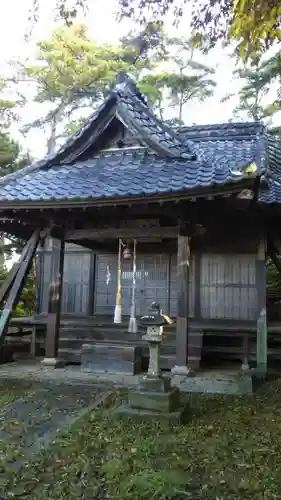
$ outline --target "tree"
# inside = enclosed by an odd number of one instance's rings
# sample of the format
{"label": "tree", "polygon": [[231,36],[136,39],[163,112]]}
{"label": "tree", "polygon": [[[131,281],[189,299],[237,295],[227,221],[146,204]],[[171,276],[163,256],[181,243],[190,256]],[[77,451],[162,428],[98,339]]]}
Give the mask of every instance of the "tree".
{"label": "tree", "polygon": [[118,45],[101,45],[89,38],[86,25],[74,24],[69,27],[61,27],[55,30],[50,39],[39,42],[36,62],[30,61],[21,67],[22,78],[36,82],[37,86],[36,102],[49,104],[50,110],[45,116],[25,126],[24,131],[28,131],[29,127],[49,127],[49,134],[47,146],[48,152],[54,150],[58,139],[61,134],[65,138],[65,126],[74,119],[80,119],[84,109],[92,108],[102,100],[107,90],[119,71],[130,71],[139,79],[141,72],[144,68],[148,70],[152,67],[155,53],[160,39],[160,27],[150,24],[143,29],[138,37],[131,33]]}
{"label": "tree", "polygon": [[[83,25],[75,24],[69,27],[61,27],[55,30],[50,39],[39,42],[37,58],[21,67],[22,77],[37,83],[36,102],[49,104],[50,110],[43,116],[23,128],[26,132],[32,127],[40,127],[48,130],[47,151],[51,153],[56,147],[58,140],[64,139],[81,125],[86,111],[95,107],[104,97],[119,71],[133,73],[140,89],[148,98],[150,104],[163,120],[164,104],[174,108],[176,123],[182,123],[184,107],[192,99],[202,100],[211,95],[216,84],[210,77],[214,71],[204,65],[197,62],[193,39],[169,38],[164,31],[162,23],[149,23],[139,31],[132,32],[122,39],[118,45],[100,45],[88,36],[87,28]],[[167,72],[163,64],[170,69]]]}
{"label": "tree", "polygon": [[[176,22],[183,19],[185,23],[191,21],[191,26],[199,36],[207,36],[212,47],[218,40],[235,41],[240,55],[245,58],[264,51],[276,41],[281,41],[281,5],[279,0],[157,0],[119,0],[120,8],[120,16],[134,17],[139,22],[147,22],[147,20],[160,20],[168,13],[172,13]],[[56,13],[69,27],[80,12],[84,12],[90,4],[90,0],[56,0]],[[40,16],[40,8],[45,0],[33,0],[30,18],[33,23],[37,21]]]}
{"label": "tree", "polygon": [[[234,75],[243,84],[237,95],[239,100],[238,104],[234,110],[234,116],[245,117],[246,114],[247,119],[258,120],[262,120],[266,121],[271,133],[275,132],[279,133],[279,128],[272,128],[271,123],[275,113],[281,110],[281,61],[280,54],[278,53],[270,57],[258,57],[244,64],[234,71]],[[225,101],[236,94],[228,94],[222,99]],[[275,87],[277,87],[276,97],[273,99]]]}
{"label": "tree", "polygon": [[[2,111],[0,123],[0,177],[1,177],[21,168],[30,162],[30,158],[28,154],[23,154],[18,142],[14,140],[9,131],[8,126],[12,117],[11,110],[15,111],[16,104],[9,100],[1,99],[1,92],[0,94],[0,104]],[[0,233],[0,286],[6,279],[8,272],[6,264],[8,259],[14,254],[22,250],[24,243],[20,239],[4,233]],[[34,311],[35,297],[34,274],[34,267],[30,273],[21,295],[20,301],[15,312],[16,315],[30,315]],[[3,91],[4,86],[1,87]]]}
{"label": "tree", "polygon": [[247,58],[258,53],[263,52],[276,41],[281,40],[281,3],[277,0],[202,0],[198,3],[198,0],[119,0],[121,16],[133,17],[143,22],[150,18],[157,20],[161,19],[171,11],[176,22],[180,20],[187,21],[190,16],[191,26],[197,35],[198,43],[202,37],[207,37],[210,42],[210,47],[215,45],[219,40],[236,42],[239,53],[242,58]]}
{"label": "tree", "polygon": [[[141,85],[144,92],[146,83],[151,89],[150,96],[152,103],[159,113],[161,118],[164,118],[163,110],[165,105],[175,110],[174,123],[180,124],[184,124],[184,110],[187,103],[198,100],[202,101],[213,94],[216,83],[210,76],[214,74],[214,70],[196,61],[196,51],[192,38],[173,38],[165,37],[165,59],[150,74],[143,78]],[[164,64],[169,68],[169,72],[165,71],[159,71]]]}
{"label": "tree", "polygon": [[172,106],[178,109],[177,118],[179,122],[183,122],[183,113],[185,105],[190,101],[198,100],[202,101],[211,96],[216,85],[215,81],[209,77],[215,71],[195,60],[195,54],[194,43],[192,39],[175,38],[170,40],[170,46],[171,54],[170,58],[175,67],[175,71],[167,75],[167,83],[170,101]]}
{"label": "tree", "polygon": [[267,60],[264,66],[264,77],[267,82],[267,85],[271,85],[276,84],[277,90],[275,98],[270,104],[267,108],[267,112],[272,115],[281,110],[281,55],[280,51],[279,51]]}
{"label": "tree", "polygon": [[[22,153],[19,143],[12,138],[9,128],[12,122],[19,119],[16,112],[16,108],[19,102],[7,99],[7,93],[6,95],[7,86],[2,78],[0,85],[0,111],[1,109],[0,118],[0,178],[26,165],[30,160],[29,155]],[[17,239],[13,238],[7,241],[4,234],[0,232],[0,266],[5,266],[5,259],[10,256],[13,251],[21,247],[21,243]]]}
{"label": "tree", "polygon": [[244,79],[245,83],[242,87],[238,94],[239,98],[239,103],[235,111],[237,112],[244,111],[246,112],[248,116],[254,120],[260,120],[266,117],[267,114],[262,102],[265,95],[268,93],[269,87],[267,80],[264,73],[262,65],[260,65],[259,60],[255,60],[250,66],[237,70],[237,74],[240,79]]}
{"label": "tree", "polygon": [[[268,61],[263,61],[259,58],[256,58],[243,65],[234,71],[234,76],[244,83],[238,93],[238,97],[239,101],[234,110],[234,116],[246,115],[247,119],[250,119],[258,121],[270,117],[274,114],[274,110],[271,105],[266,107],[264,100],[270,90],[271,84],[271,80],[269,76],[269,72]],[[235,94],[229,94],[222,100],[225,101]]]}

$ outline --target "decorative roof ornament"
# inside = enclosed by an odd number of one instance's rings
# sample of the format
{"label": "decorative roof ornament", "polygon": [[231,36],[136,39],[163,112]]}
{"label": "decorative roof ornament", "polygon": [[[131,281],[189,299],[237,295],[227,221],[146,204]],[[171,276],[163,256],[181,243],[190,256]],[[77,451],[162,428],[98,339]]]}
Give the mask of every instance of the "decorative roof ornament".
{"label": "decorative roof ornament", "polygon": [[147,106],[148,102],[148,99],[142,94],[137,86],[137,82],[135,76],[134,77],[131,73],[123,72],[125,71],[120,71],[117,76],[117,77],[113,86],[113,92],[115,90],[114,89],[124,91],[128,91],[139,99]]}
{"label": "decorative roof ornament", "polygon": [[249,175],[254,173],[257,172],[258,168],[255,162],[253,162],[251,163],[245,167],[244,172],[244,174],[248,174]]}
{"label": "decorative roof ornament", "polygon": [[239,168],[235,169],[231,169],[231,175],[235,176],[236,177],[243,177],[246,175],[251,175],[257,173],[258,169],[258,168],[255,162],[250,162],[252,163],[249,163],[244,167]]}

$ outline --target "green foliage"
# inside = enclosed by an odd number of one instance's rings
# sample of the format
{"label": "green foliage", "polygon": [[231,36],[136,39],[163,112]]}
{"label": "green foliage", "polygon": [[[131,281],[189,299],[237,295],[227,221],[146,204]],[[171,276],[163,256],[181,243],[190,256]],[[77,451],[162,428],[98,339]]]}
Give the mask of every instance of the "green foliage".
{"label": "green foliage", "polygon": [[[239,102],[234,111],[234,116],[238,115],[242,112],[246,113],[247,117],[253,120],[260,120],[272,116],[274,113],[272,106],[265,107],[264,100],[270,89],[271,80],[269,76],[269,65],[268,61],[262,61],[258,58],[257,58],[243,65],[234,71],[234,76],[240,81],[244,82],[238,93]],[[233,94],[225,97],[224,100],[225,100],[234,95]]]}
{"label": "green foliage", "polygon": [[[60,27],[53,32],[50,39],[39,42],[36,62],[31,61],[22,69],[26,76],[37,83],[36,102],[49,103],[51,110],[45,115],[24,128],[25,132],[31,127],[49,127],[48,152],[54,149],[58,138],[64,138],[75,129],[77,124],[83,122],[79,115],[84,108],[94,107],[103,99],[119,71],[130,72],[137,80],[141,91],[147,96],[150,103],[162,118],[164,103],[173,106],[176,110],[176,117],[180,122],[185,104],[191,99],[202,100],[212,94],[215,83],[209,76],[214,72],[205,66],[194,61],[194,39],[168,38],[161,23],[149,23],[140,30],[131,32],[116,45],[100,44],[90,38],[86,26],[76,23],[69,27]],[[167,72],[165,65],[170,68]]]}
{"label": "green foliage", "polygon": [[[29,316],[34,313],[35,305],[35,290],[34,283],[35,279],[34,274],[34,266],[33,266],[28,276],[24,287],[21,293],[20,299],[18,303],[14,312],[14,316]],[[5,281],[8,275],[8,271],[5,265],[1,265],[0,268],[0,287]]]}
{"label": "green foliage", "polygon": [[[280,53],[278,52],[270,57],[266,54],[262,57],[257,57],[240,66],[234,71],[234,75],[242,85],[238,93],[239,102],[234,111],[234,116],[240,116],[242,113],[252,120],[264,120],[267,124],[271,133],[279,134],[279,128],[272,128],[272,119],[277,112],[281,110],[281,62]],[[236,95],[234,94],[228,94],[222,99],[224,101]],[[278,89],[274,98],[274,85]]]}
{"label": "green foliage", "polygon": [[158,52],[161,28],[150,24],[137,35],[131,32],[119,45],[99,44],[88,36],[87,26],[76,23],[68,27],[60,27],[55,30],[49,40],[43,40],[38,43],[37,61],[29,61],[25,66],[21,68],[26,77],[36,82],[37,86],[36,102],[49,104],[51,109],[45,116],[24,127],[23,131],[28,131],[30,127],[50,127],[48,150],[54,149],[56,140],[60,135],[65,136],[66,132],[65,128],[69,122],[79,120],[79,113],[84,108],[93,107],[103,99],[109,87],[115,79],[118,72],[123,71],[132,72],[138,80],[141,72],[152,68]]}
{"label": "green foliage", "polygon": [[3,176],[17,168],[16,167],[17,160],[20,152],[20,147],[18,143],[12,138],[8,132],[0,132],[0,176]]}
{"label": "green foliage", "polygon": [[[31,160],[27,154],[23,155],[19,143],[13,139],[10,133],[9,128],[10,123],[18,118],[15,112],[16,107],[18,103],[5,99],[5,93],[6,89],[4,83],[0,85],[0,177],[4,176],[26,165]],[[10,258],[15,252],[21,251],[23,244],[19,239],[0,233],[0,286],[6,279],[8,272],[6,266],[6,260]],[[14,313],[16,315],[30,315],[34,309],[35,292],[34,289],[34,274],[32,271],[28,278],[25,286],[21,294],[20,301]]]}
{"label": "green foliage", "polygon": [[176,110],[176,114],[175,118],[181,123],[183,122],[183,115],[186,104],[191,101],[201,101],[213,95],[216,83],[210,76],[214,74],[214,70],[196,61],[196,51],[193,38],[173,38],[165,37],[165,61],[163,61],[163,65],[168,63],[169,71],[157,73],[157,67],[154,72],[146,78],[154,89],[154,94],[159,107],[159,103],[165,97],[165,102]]}
{"label": "green foliage", "polygon": [[141,22],[145,22],[149,19],[158,20],[170,14],[174,17],[175,22],[183,22],[190,23],[198,40],[202,38],[208,39],[209,47],[213,47],[219,40],[235,42],[237,51],[242,58],[246,59],[264,51],[275,42],[281,40],[281,5],[279,1],[257,0],[203,0],[199,2],[195,0],[119,0],[121,17],[132,17]]}
{"label": "green foliage", "polygon": [[31,316],[34,314],[35,310],[36,293],[35,292],[35,271],[34,273],[35,265],[35,261],[27,277],[25,285],[21,293],[19,303],[18,303],[14,314],[17,316]]}
{"label": "green foliage", "polygon": [[230,37],[238,42],[238,46],[240,54],[243,58],[247,58],[252,55],[265,51],[273,42],[281,40],[281,31],[280,27],[281,13],[281,4],[277,1],[270,2],[267,0],[234,0],[232,7],[232,20],[229,32]]}
{"label": "green foliage", "polygon": [[15,111],[15,109],[18,103],[7,98],[7,96],[8,90],[4,80],[0,78],[0,130],[7,129],[11,123],[12,122],[18,119],[18,117]]}

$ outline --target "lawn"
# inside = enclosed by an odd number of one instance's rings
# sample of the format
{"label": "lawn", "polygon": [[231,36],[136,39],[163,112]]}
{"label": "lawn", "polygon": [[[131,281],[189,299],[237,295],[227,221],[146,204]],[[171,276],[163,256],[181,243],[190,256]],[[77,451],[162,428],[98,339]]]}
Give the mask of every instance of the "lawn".
{"label": "lawn", "polygon": [[[23,468],[20,474],[11,475],[6,490],[9,498],[52,500],[106,500],[204,500],[241,500],[280,499],[281,485],[281,381],[266,384],[255,396],[235,397],[192,395],[184,397],[189,408],[190,418],[186,425],[173,427],[155,422],[149,423],[120,422],[113,418],[110,409],[93,411],[81,419],[67,432],[60,435],[47,451],[41,453],[34,463]],[[115,404],[125,395],[116,392]]]}
{"label": "lawn", "polygon": [[10,403],[16,399],[17,399],[33,392],[36,385],[35,383],[23,381],[14,381],[2,379],[0,381],[0,407],[6,404]]}

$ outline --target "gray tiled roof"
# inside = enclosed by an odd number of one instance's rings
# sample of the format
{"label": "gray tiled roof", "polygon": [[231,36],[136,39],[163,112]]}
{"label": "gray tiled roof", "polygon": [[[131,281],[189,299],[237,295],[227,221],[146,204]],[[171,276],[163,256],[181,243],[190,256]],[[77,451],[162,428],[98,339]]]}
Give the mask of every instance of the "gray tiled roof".
{"label": "gray tiled roof", "polygon": [[[259,194],[261,202],[270,203],[281,199],[278,181],[281,170],[281,155],[274,141],[266,135],[265,127],[259,123],[232,123],[216,125],[185,127],[173,129],[162,123],[154,116],[133,82],[125,75],[121,75],[117,83],[98,110],[87,121],[83,128],[67,141],[65,145],[56,153],[18,172],[11,174],[0,180],[0,202],[10,201],[71,200],[96,198],[138,196],[186,191],[192,192],[207,188],[222,187],[249,177],[244,171],[245,167],[253,162],[258,166],[253,176],[264,176],[269,186],[274,174],[276,184],[272,192],[270,188]],[[102,121],[110,120],[117,114],[132,131],[142,138],[143,148],[132,148],[107,151],[82,161],[79,155],[92,143]]]}
{"label": "gray tiled roof", "polygon": [[75,149],[78,142],[80,149],[83,141],[87,144],[95,130],[104,116],[111,113],[113,115],[117,114],[122,117],[129,127],[142,135],[144,141],[161,155],[172,157],[181,157],[190,159],[193,155],[189,148],[187,140],[176,133],[177,132],[159,120],[148,106],[145,98],[139,91],[134,83],[126,74],[120,73],[115,84],[104,101],[93,114],[88,117],[83,126],[62,145],[59,150],[46,156],[34,165],[40,166],[63,163],[66,157]]}
{"label": "gray tiled roof", "polygon": [[261,185],[259,192],[259,202],[263,203],[272,204],[281,204],[281,143],[279,138],[275,136],[268,136],[267,144],[268,146],[268,167],[266,172],[264,176],[262,176],[263,183]]}
{"label": "gray tiled roof", "polygon": [[[0,185],[0,201],[7,200],[49,200],[82,199],[123,196],[136,196],[183,191],[222,185],[241,180],[241,175],[236,175],[231,172],[231,166],[235,167],[235,162],[232,158],[230,163],[217,162],[191,161],[171,158],[165,159],[149,152],[143,148],[135,150],[105,152],[88,160],[70,165],[60,165],[45,169],[40,168],[21,177],[12,178],[9,182]],[[246,160],[251,161],[250,153]]]}
{"label": "gray tiled roof", "polygon": [[124,83],[117,84],[114,91],[118,101],[118,112],[127,124],[143,137],[147,144],[157,150],[158,153],[170,157],[192,159],[193,153],[188,140],[180,135],[173,129],[159,120],[145,103],[143,98],[137,98],[137,90],[133,83],[129,81],[129,86],[125,78]]}

